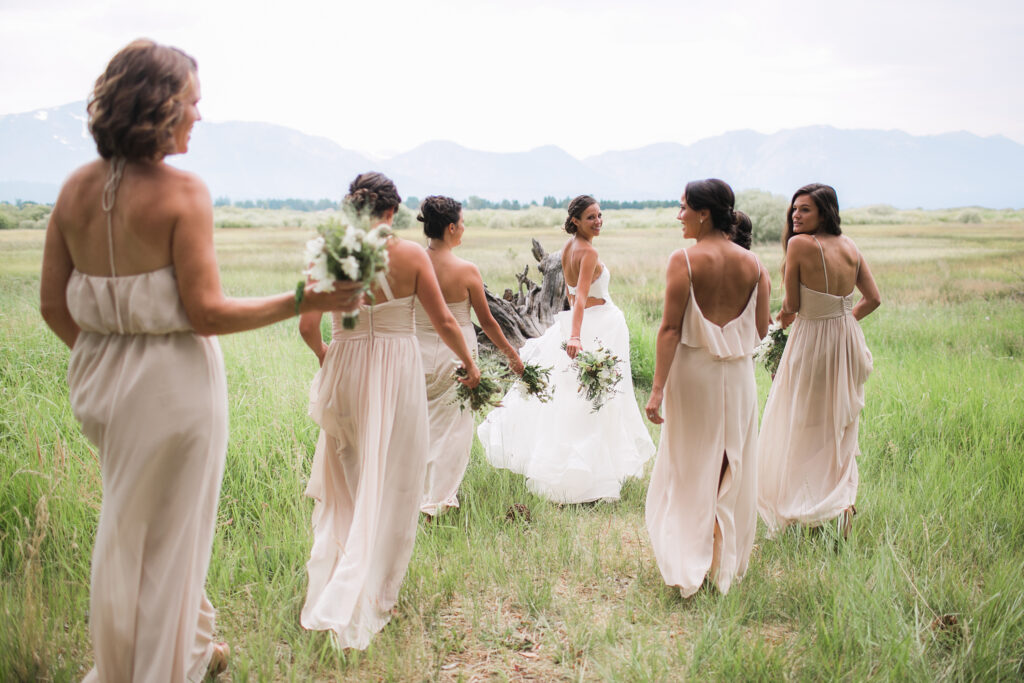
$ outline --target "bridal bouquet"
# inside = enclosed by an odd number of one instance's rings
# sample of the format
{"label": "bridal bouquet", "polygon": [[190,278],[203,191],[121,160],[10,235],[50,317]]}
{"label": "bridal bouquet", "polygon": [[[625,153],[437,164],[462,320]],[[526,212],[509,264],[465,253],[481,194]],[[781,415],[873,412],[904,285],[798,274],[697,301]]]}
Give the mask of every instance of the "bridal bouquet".
{"label": "bridal bouquet", "polygon": [[[593,351],[580,350],[571,364],[576,368],[579,383],[578,392],[584,396],[586,400],[591,402],[593,412],[597,412],[615,393],[615,388],[622,379],[621,364],[621,359],[610,351],[599,345],[597,349]],[[566,349],[564,341],[561,348]]]}
{"label": "bridal bouquet", "polygon": [[762,364],[773,378],[778,368],[788,337],[787,331],[777,322],[772,322],[768,329],[768,333],[755,350],[754,355],[755,361]]}
{"label": "bridal bouquet", "polygon": [[517,380],[520,391],[524,397],[535,396],[540,402],[545,403],[551,400],[554,389],[550,384],[551,367],[543,367],[538,364],[530,363],[524,363],[522,375]]}
{"label": "bridal bouquet", "polygon": [[[313,289],[319,292],[330,292],[334,290],[334,282],[339,280],[356,281],[363,283],[362,292],[368,292],[374,279],[378,273],[387,271],[388,263],[387,241],[393,232],[385,223],[368,230],[369,217],[346,211],[343,221],[332,219],[316,228],[320,235],[306,244],[305,261],[309,266],[302,272],[314,282]],[[344,329],[354,329],[358,318],[358,311],[342,313]],[[300,282],[298,287],[305,286]]]}
{"label": "bridal bouquet", "polygon": [[[458,405],[462,411],[468,409],[474,412],[478,412],[486,407],[498,407],[502,405],[501,400],[505,392],[505,372],[490,355],[483,355],[477,359],[477,364],[481,374],[480,381],[476,387],[471,389],[464,384],[456,381],[456,392],[452,403]],[[466,377],[466,369],[460,366],[453,375],[453,380]]]}

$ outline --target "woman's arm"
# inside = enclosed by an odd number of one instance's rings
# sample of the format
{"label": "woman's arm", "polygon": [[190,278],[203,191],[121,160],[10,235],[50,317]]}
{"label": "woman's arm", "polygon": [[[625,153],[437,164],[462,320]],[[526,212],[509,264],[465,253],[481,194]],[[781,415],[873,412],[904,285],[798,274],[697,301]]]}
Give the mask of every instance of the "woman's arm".
{"label": "woman's arm", "polygon": [[787,328],[794,320],[800,305],[800,257],[804,241],[798,237],[794,237],[789,242],[785,257],[784,286],[784,294],[782,308],[777,318],[783,328]]}
{"label": "woman's arm", "polygon": [[322,318],[322,313],[318,311],[313,311],[300,314],[299,327],[300,335],[308,347],[313,351],[317,358],[322,368],[324,361],[328,347],[323,340],[320,326]]}
{"label": "woman's arm", "polygon": [[656,362],[651,394],[646,406],[647,417],[655,424],[661,424],[665,421],[660,415],[660,409],[663,399],[664,389],[677,347],[681,337],[681,327],[689,296],[690,274],[687,268],[682,250],[677,250],[670,258],[667,270],[665,297],[662,320],[658,331],[656,345]]}
{"label": "woman's arm", "polygon": [[521,375],[523,371],[523,364],[516,350],[508,341],[487,305],[486,296],[481,276],[477,267],[470,263],[467,269],[468,275],[468,292],[471,304],[482,329],[486,335],[505,356],[508,360],[509,366],[517,375]]}
{"label": "woman's arm", "polygon": [[587,301],[589,297],[589,289],[592,283],[598,264],[598,254],[595,249],[591,248],[584,251],[580,265],[575,296],[572,309],[571,335],[566,346],[566,351],[570,358],[574,358],[582,348],[580,333]]}
{"label": "woman's arm", "polygon": [[57,223],[61,205],[59,197],[49,220],[45,240],[42,262],[40,294],[40,312],[47,325],[69,348],[73,347],[79,333],[80,329],[71,316],[66,299],[66,290],[73,268],[71,256]]}
{"label": "woman's arm", "polygon": [[407,254],[416,274],[416,294],[436,331],[444,342],[458,357],[467,372],[467,377],[458,380],[470,388],[476,387],[480,379],[480,372],[473,359],[457,322],[446,305],[430,260],[425,251],[417,246],[408,250]]}
{"label": "woman's arm", "polygon": [[880,297],[880,293],[867,263],[861,254],[860,259],[860,265],[856,285],[857,289],[861,292],[862,297],[854,307],[852,313],[855,319],[859,321],[879,307],[881,302]]}
{"label": "woman's arm", "polygon": [[767,334],[771,318],[770,311],[770,300],[771,284],[768,271],[758,258],[759,275],[758,288],[758,295],[755,304],[755,322],[759,338],[764,338]]}
{"label": "woman's arm", "polygon": [[190,178],[182,189],[181,210],[172,238],[172,259],[177,273],[179,290],[186,313],[195,331],[202,335],[215,335],[256,329],[288,318],[305,311],[353,310],[361,304],[361,283],[337,282],[333,293],[318,293],[307,284],[301,304],[297,310],[294,293],[252,298],[228,298],[223,295],[213,242],[212,204],[206,185],[196,178]]}

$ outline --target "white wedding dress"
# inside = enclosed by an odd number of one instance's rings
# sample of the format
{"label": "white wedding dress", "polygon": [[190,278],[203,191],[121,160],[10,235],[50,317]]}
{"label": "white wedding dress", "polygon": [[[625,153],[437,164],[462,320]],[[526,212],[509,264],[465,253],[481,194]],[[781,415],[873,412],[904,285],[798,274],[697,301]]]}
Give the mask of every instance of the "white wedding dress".
{"label": "white wedding dress", "polygon": [[620,357],[622,377],[613,396],[596,412],[578,392],[577,373],[562,345],[571,335],[572,310],[556,314],[553,324],[539,337],[527,341],[520,351],[522,361],[552,368],[550,379],[555,392],[550,402],[542,403],[536,397],[523,395],[518,387],[513,387],[479,427],[478,434],[490,464],[527,476],[528,489],[556,503],[579,503],[600,500],[618,500],[623,480],[642,475],[644,465],[653,455],[655,449],[636,402],[631,378],[629,332],[622,312],[611,300],[609,292],[610,272],[602,265],[602,273],[592,284],[589,296],[604,299],[606,303],[585,310],[580,336],[584,350],[593,351],[600,345]]}

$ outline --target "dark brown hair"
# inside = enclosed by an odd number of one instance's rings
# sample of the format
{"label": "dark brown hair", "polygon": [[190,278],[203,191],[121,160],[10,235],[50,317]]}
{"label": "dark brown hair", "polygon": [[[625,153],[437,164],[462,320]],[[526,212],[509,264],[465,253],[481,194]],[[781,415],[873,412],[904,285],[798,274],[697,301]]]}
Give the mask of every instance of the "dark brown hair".
{"label": "dark brown hair", "polygon": [[373,217],[379,217],[389,210],[397,210],[402,200],[393,181],[384,174],[377,172],[367,172],[359,175],[352,181],[349,187],[349,192],[343,200],[359,212],[368,211]]}
{"label": "dark brown hair", "polygon": [[745,230],[748,249],[751,224],[749,217],[743,212],[734,210],[735,196],[731,186],[719,179],[712,178],[688,182],[685,188],[684,195],[686,206],[696,211],[708,210],[711,220],[711,227],[722,232],[732,240],[737,234]]}
{"label": "dark brown hair", "polygon": [[580,219],[584,211],[592,205],[597,204],[597,200],[592,195],[579,195],[570,202],[568,208],[568,214],[564,224],[565,231],[571,235],[575,235],[577,231],[577,226],[573,223],[573,219]]}
{"label": "dark brown hair", "polygon": [[132,160],[156,160],[176,151],[172,130],[181,121],[185,108],[185,95],[198,84],[196,60],[177,48],[161,45],[144,38],[132,42],[115,55],[104,72],[97,80],[87,105],[88,127],[96,142],[99,155],[106,160],[116,156]]}
{"label": "dark brown hair", "polygon": [[738,245],[748,250],[751,248],[752,240],[752,221],[743,211],[735,211],[736,221],[733,227],[732,241]]}
{"label": "dark brown hair", "polygon": [[818,229],[833,235],[841,235],[841,221],[836,191],[833,187],[818,183],[812,183],[802,187],[795,192],[788,207],[786,217],[786,227],[782,240],[784,251],[794,233],[792,219],[796,198],[805,195],[810,197],[817,207],[819,215],[819,225]]}
{"label": "dark brown hair", "polygon": [[417,220],[423,222],[424,234],[429,238],[442,239],[448,225],[458,223],[462,207],[461,203],[451,197],[433,195],[425,198],[420,206],[420,210]]}

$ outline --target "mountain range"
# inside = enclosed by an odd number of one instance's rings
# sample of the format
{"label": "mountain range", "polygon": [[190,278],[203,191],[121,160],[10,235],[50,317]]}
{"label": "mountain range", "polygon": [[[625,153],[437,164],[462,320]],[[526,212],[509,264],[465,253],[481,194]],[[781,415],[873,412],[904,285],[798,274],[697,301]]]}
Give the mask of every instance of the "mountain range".
{"label": "mountain range", "polygon": [[[554,145],[516,153],[482,152],[444,141],[429,142],[389,159],[376,161],[329,140],[263,122],[203,122],[194,127],[189,154],[168,158],[175,165],[198,173],[208,184],[213,197],[233,200],[282,198],[339,199],[353,176],[367,169],[382,170],[394,179],[404,197],[444,194],[463,199],[473,195],[490,200],[541,201],[545,196],[564,197],[586,192],[608,200],[675,199],[688,180],[719,176],[738,190],[759,189],[786,196],[807,182],[825,182],[835,186],[844,208],[883,203],[899,208],[943,208],[965,206],[1024,208],[1024,146],[1002,136],[981,137],[964,132],[919,137],[899,131],[838,129],[822,125],[767,133],[733,131],[685,145],[669,142],[577,159]],[[38,111],[0,116],[0,201],[54,202],[60,183],[72,169],[96,156],[95,146],[87,130],[84,101]]]}

